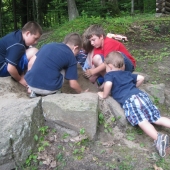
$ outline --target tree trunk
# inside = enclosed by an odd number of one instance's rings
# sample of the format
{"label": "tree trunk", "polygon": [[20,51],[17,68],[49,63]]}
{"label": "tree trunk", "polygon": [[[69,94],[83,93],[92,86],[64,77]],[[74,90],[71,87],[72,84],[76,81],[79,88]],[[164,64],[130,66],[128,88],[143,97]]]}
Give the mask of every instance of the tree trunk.
{"label": "tree trunk", "polygon": [[17,25],[16,12],[16,0],[13,0],[12,2],[13,12],[14,26],[14,30],[17,30]]}
{"label": "tree trunk", "polygon": [[27,7],[28,3],[27,5],[27,0],[23,0],[20,2],[21,8],[20,6],[21,12],[21,25],[23,26],[27,23],[28,11]]}
{"label": "tree trunk", "polygon": [[131,0],[131,15],[134,15],[134,0]]}
{"label": "tree trunk", "polygon": [[35,4],[36,14],[36,21],[39,22],[39,13],[38,4],[38,0],[35,0]]}
{"label": "tree trunk", "polygon": [[74,19],[78,17],[79,15],[75,1],[76,0],[67,0],[68,9],[69,21]]}
{"label": "tree trunk", "polygon": [[118,0],[108,0],[108,3],[110,3],[110,7],[111,7],[114,14],[118,15],[120,12],[118,5]]}

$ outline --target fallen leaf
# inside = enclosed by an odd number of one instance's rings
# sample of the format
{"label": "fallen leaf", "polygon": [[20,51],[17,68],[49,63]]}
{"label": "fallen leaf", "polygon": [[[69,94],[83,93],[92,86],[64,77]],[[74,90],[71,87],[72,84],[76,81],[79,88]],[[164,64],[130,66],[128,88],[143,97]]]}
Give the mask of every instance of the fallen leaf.
{"label": "fallen leaf", "polygon": [[115,143],[112,141],[108,141],[110,142],[103,142],[102,145],[108,147],[110,147],[114,145]]}
{"label": "fallen leaf", "polygon": [[48,165],[50,165],[51,161],[51,159],[47,158],[46,161],[43,161],[43,164]]}
{"label": "fallen leaf", "polygon": [[158,166],[155,164],[153,165],[154,169],[155,170],[164,170],[160,167],[156,167]]}
{"label": "fallen leaf", "polygon": [[56,161],[52,161],[50,164],[51,169],[52,168],[55,168],[57,165]]}

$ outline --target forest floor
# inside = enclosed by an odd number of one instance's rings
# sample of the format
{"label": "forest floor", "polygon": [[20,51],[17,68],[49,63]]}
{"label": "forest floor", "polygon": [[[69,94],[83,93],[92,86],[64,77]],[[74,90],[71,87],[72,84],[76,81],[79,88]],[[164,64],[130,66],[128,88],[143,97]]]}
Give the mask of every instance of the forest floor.
{"label": "forest floor", "polygon": [[[71,142],[69,134],[65,131],[58,131],[52,129],[48,129],[45,138],[49,146],[45,147],[44,151],[39,152],[39,164],[32,164],[31,170],[34,168],[40,170],[156,170],[156,166],[162,167],[163,170],[170,170],[170,157],[168,154],[165,158],[160,158],[156,150],[152,139],[146,135],[137,127],[133,127],[129,125],[125,128],[121,127],[118,122],[114,122],[111,132],[109,132],[104,122],[98,125],[97,137],[94,141],[84,140],[80,142],[76,143]],[[169,67],[170,63],[170,26],[161,27],[157,28],[148,22],[143,25],[134,24],[126,35],[129,41],[124,44],[129,50],[133,56],[137,59],[137,64],[136,71],[148,74],[150,77],[149,83],[155,84],[164,83],[166,88],[170,88],[170,70],[162,70],[163,66]],[[88,88],[93,92],[97,92],[98,90],[94,84],[90,84],[86,79],[82,77],[82,72],[79,68],[79,81],[85,90]],[[165,105],[160,106],[162,114],[170,117],[169,110]],[[73,91],[69,88],[67,80],[63,87],[63,92],[68,93],[73,93]],[[155,127],[159,130],[170,134],[169,129],[156,126]],[[143,26],[145,26],[145,33],[143,30]]]}

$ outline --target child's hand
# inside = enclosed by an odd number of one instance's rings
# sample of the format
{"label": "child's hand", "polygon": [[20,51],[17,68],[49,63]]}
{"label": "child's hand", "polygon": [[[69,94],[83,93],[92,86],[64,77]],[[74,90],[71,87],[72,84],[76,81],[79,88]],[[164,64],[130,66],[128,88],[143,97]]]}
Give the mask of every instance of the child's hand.
{"label": "child's hand", "polygon": [[103,99],[103,92],[99,92],[97,93],[99,97]]}
{"label": "child's hand", "polygon": [[26,87],[28,86],[26,81],[25,81],[24,77],[21,77],[20,81],[18,82],[21,84]]}
{"label": "child's hand", "polygon": [[84,77],[86,78],[90,78],[92,75],[90,69],[86,70],[83,74]]}
{"label": "child's hand", "polygon": [[89,88],[84,91],[85,92],[89,92]]}

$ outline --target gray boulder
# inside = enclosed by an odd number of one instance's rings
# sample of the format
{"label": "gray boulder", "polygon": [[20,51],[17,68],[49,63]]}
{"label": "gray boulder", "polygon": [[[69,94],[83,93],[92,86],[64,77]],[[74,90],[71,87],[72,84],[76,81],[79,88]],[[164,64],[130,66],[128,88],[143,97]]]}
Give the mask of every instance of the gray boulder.
{"label": "gray boulder", "polygon": [[1,131],[0,140],[0,169],[7,170],[11,170],[9,169],[15,168],[15,165],[22,165],[30,154],[31,153],[29,152],[34,150],[36,145],[36,141],[34,140],[34,136],[35,134],[39,135],[39,130],[38,132],[39,127],[45,126],[44,125],[44,118],[42,112],[41,102],[40,98],[37,98],[29,101],[24,99],[16,99],[13,94],[13,96],[9,103],[3,104],[3,107],[0,108],[0,120],[1,122],[0,127]]}
{"label": "gray boulder", "polygon": [[60,93],[62,94],[57,94],[44,97],[42,101],[43,113],[49,127],[54,128],[56,127],[54,126],[58,124],[60,125],[73,130],[77,132],[79,132],[81,128],[84,128],[86,133],[90,139],[94,139],[96,134],[97,129],[98,117],[98,95],[94,93],[90,93],[72,94],[68,94]]}

